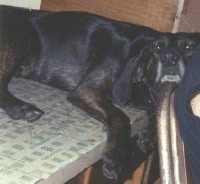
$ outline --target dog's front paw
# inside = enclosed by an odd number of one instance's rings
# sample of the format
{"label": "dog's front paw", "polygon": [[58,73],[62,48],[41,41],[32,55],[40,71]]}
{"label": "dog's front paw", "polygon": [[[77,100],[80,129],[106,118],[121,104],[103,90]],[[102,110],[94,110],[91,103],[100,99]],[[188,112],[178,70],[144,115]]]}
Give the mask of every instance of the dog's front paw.
{"label": "dog's front paw", "polygon": [[138,146],[143,153],[147,153],[153,150],[154,147],[156,143],[157,137],[156,131],[156,127],[152,124],[150,125],[149,125],[143,129],[143,130],[138,133],[137,137],[137,141],[136,141]]}
{"label": "dog's front paw", "polygon": [[111,149],[105,148],[103,154],[103,172],[104,176],[108,178],[109,179],[114,180],[118,180],[118,177],[122,169],[122,165],[125,155],[125,148],[121,146],[117,148],[119,149]]}
{"label": "dog's front paw", "polygon": [[104,164],[103,167],[103,173],[106,178],[113,180],[117,180],[118,178],[118,174],[119,174],[118,170],[116,170],[115,166],[110,163],[111,164]]}
{"label": "dog's front paw", "polygon": [[109,179],[113,180],[117,180],[118,179],[118,175],[121,170],[121,168],[112,157],[109,153],[104,153],[103,156],[103,172],[104,176],[108,178]]}
{"label": "dog's front paw", "polygon": [[20,120],[18,119],[27,120],[28,122],[32,122],[37,120],[41,117],[44,112],[36,107],[36,106],[26,103],[22,105],[14,105],[16,106],[7,107],[5,110],[9,117],[15,120]]}

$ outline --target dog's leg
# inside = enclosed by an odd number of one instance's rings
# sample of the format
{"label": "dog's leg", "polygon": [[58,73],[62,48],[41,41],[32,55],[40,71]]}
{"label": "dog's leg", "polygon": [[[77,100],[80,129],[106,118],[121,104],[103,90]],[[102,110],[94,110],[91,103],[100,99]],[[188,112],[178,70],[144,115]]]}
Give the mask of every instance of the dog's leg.
{"label": "dog's leg", "polygon": [[150,153],[155,147],[157,140],[156,125],[155,121],[149,121],[145,127],[137,134],[137,139],[136,141],[138,146],[143,153]]}
{"label": "dog's leg", "polygon": [[8,90],[8,85],[17,67],[17,61],[19,60],[18,55],[20,54],[16,52],[16,49],[12,49],[12,47],[7,46],[3,45],[5,46],[0,46],[0,107],[3,108],[10,117],[11,118],[16,120],[21,119],[26,120],[30,122],[34,121],[40,118],[43,113],[43,111],[42,111],[33,105],[30,104],[22,101],[23,100],[18,99],[11,94]]}
{"label": "dog's leg", "polygon": [[113,104],[108,101],[102,96],[101,92],[95,89],[84,87],[78,87],[75,91],[68,96],[68,100],[77,106],[83,109],[88,113],[98,120],[104,123],[107,129],[107,142],[103,152],[103,171],[105,176],[110,179],[117,179],[119,173],[121,169],[124,158],[129,140],[130,136],[130,127],[129,118],[120,110],[116,108]]}
{"label": "dog's leg", "polygon": [[13,96],[7,89],[8,88],[1,88],[0,93],[1,93],[1,97],[0,104],[1,106],[5,111],[8,115],[9,117],[15,120],[20,120],[18,119],[27,120],[28,122],[32,122],[38,120],[44,112],[35,106],[31,104],[25,102]]}

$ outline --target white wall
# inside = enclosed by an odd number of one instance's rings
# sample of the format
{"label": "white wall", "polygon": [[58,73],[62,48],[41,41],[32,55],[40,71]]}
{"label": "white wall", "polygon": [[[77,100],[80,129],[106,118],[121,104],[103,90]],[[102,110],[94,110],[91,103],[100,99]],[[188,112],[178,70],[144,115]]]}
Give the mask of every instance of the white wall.
{"label": "white wall", "polygon": [[21,7],[29,8],[34,9],[40,9],[41,0],[0,0],[0,5],[7,5]]}

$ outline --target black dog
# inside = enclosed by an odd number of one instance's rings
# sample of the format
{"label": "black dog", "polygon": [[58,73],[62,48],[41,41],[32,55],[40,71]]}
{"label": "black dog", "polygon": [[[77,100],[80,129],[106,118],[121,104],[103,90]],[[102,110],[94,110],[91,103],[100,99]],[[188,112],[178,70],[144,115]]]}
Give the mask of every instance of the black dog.
{"label": "black dog", "polygon": [[[130,129],[129,118],[120,110],[113,105],[113,103],[121,105],[128,104],[132,98],[132,90],[134,87],[134,82],[143,81],[151,93],[155,96],[160,83],[166,80],[179,82],[184,73],[186,64],[188,60],[191,56],[200,40],[200,34],[196,33],[179,33],[175,34],[159,32],[146,27],[110,20],[102,17],[81,12],[62,12],[54,13],[1,6],[0,9],[0,105],[11,118],[16,119],[22,119],[31,122],[39,119],[44,112],[33,105],[15,98],[8,90],[8,84],[12,77],[16,75],[39,81],[61,89],[70,91],[69,96],[66,98],[75,105],[83,109],[89,114],[104,124],[107,129],[107,143],[103,153],[103,159],[104,165],[103,169],[104,175],[111,179],[116,179],[120,171],[124,156],[127,148],[125,144],[129,141],[130,135]],[[141,103],[138,95],[134,104]],[[144,102],[144,107],[150,105]]]}

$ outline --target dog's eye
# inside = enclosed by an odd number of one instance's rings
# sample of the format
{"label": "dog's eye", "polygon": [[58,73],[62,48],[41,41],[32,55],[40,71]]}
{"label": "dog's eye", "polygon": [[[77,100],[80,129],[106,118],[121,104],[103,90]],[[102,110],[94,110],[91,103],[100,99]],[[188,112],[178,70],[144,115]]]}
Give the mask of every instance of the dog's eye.
{"label": "dog's eye", "polygon": [[184,52],[185,50],[186,52],[195,50],[196,46],[196,43],[194,41],[190,40],[185,40],[187,41],[182,41],[180,44],[180,46]]}
{"label": "dog's eye", "polygon": [[161,48],[162,47],[158,46],[157,45],[156,50],[161,50]]}
{"label": "dog's eye", "polygon": [[153,46],[151,48],[152,50],[155,54],[157,53],[158,54],[162,52],[166,47],[166,43],[161,41],[157,42],[151,45]]}
{"label": "dog's eye", "polygon": [[190,57],[191,57],[195,50],[197,45],[196,44],[193,40],[182,40],[184,41],[180,41],[180,43],[179,47],[185,56],[189,58]]}
{"label": "dog's eye", "polygon": [[190,46],[188,45],[186,45],[186,49],[190,49]]}
{"label": "dog's eye", "polygon": [[186,44],[185,47],[185,49],[190,50],[194,50],[195,48],[194,44]]}
{"label": "dog's eye", "polygon": [[152,51],[155,52],[159,52],[163,50],[163,47],[158,45],[154,45],[152,48]]}

